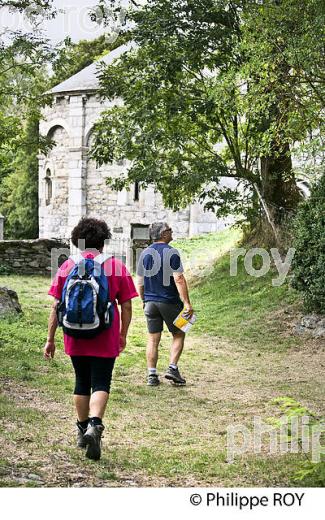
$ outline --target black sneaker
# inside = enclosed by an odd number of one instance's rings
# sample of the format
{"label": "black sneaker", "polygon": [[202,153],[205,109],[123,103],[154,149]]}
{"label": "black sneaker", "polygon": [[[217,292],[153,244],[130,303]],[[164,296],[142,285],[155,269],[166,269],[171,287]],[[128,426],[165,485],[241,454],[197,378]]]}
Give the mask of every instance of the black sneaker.
{"label": "black sneaker", "polygon": [[158,386],[160,383],[159,378],[157,374],[149,374],[147,378],[147,386]]}
{"label": "black sneaker", "polygon": [[171,367],[169,367],[165,375],[165,378],[169,380],[175,384],[180,385],[184,385],[186,384],[186,380],[181,376],[179,371],[178,368],[175,369]]}
{"label": "black sneaker", "polygon": [[78,427],[77,434],[77,446],[80,448],[86,448],[87,445],[85,439],[84,440],[84,435],[86,432],[87,428],[83,428],[77,421],[77,429]]}
{"label": "black sneaker", "polygon": [[99,460],[101,455],[101,439],[104,428],[104,425],[95,425],[89,424],[86,431],[84,435],[84,439],[86,444],[86,457],[93,460]]}

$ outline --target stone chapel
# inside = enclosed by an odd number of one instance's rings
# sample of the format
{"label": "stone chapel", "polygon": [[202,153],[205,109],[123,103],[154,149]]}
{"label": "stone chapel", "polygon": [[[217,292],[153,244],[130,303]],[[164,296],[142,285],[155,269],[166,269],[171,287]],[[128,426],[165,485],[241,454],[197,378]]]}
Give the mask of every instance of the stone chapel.
{"label": "stone chapel", "polygon": [[[68,239],[72,229],[82,216],[91,216],[105,220],[111,229],[114,240],[147,239],[149,224],[154,221],[168,221],[174,231],[174,238],[182,238],[223,229],[228,222],[216,218],[213,212],[205,212],[202,205],[195,203],[182,210],[174,212],[164,207],[161,195],[151,187],[144,190],[136,183],[130,191],[124,190],[116,192],[106,185],[105,178],[119,176],[127,163],[117,163],[96,167],[95,161],[88,159],[87,154],[92,142],[92,131],[94,124],[104,109],[122,101],[101,101],[97,93],[99,84],[97,74],[99,62],[95,62],[53,88],[50,93],[53,97],[52,106],[47,106],[43,111],[43,119],[40,124],[40,131],[42,135],[51,137],[55,143],[54,148],[46,155],[39,155],[39,228],[40,238],[55,238]],[[130,44],[120,46],[99,61],[110,64],[130,48]]]}

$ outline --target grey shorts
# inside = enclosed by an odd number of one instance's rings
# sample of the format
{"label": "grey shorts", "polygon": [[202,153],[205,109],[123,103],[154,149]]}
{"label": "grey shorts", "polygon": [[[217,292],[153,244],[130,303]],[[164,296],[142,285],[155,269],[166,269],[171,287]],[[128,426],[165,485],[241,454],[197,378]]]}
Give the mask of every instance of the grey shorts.
{"label": "grey shorts", "polygon": [[147,321],[148,332],[151,333],[163,332],[163,323],[165,322],[170,332],[174,334],[177,333],[181,333],[183,332],[172,323],[183,308],[183,304],[181,303],[174,304],[155,301],[150,301],[144,304],[144,311]]}

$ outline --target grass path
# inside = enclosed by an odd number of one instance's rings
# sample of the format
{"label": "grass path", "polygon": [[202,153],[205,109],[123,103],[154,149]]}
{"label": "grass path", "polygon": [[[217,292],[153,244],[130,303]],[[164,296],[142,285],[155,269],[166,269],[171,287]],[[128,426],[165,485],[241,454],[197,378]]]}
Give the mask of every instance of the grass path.
{"label": "grass path", "polygon": [[[189,383],[185,388],[175,388],[166,381],[156,388],[148,388],[145,384],[145,325],[140,304],[136,301],[127,351],[118,359],[106,420],[103,455],[100,462],[87,461],[82,451],[75,447],[74,436],[75,418],[71,400],[73,378],[69,358],[62,353],[62,333],[58,334],[56,358],[49,364],[42,360],[41,352],[46,336],[46,324],[50,301],[45,295],[49,280],[38,277],[0,277],[0,285],[9,285],[18,292],[25,314],[20,320],[0,321],[0,414],[1,420],[0,441],[4,449],[0,461],[0,485],[5,486],[98,486],[275,486],[298,485],[292,478],[305,458],[302,454],[269,455],[264,441],[260,455],[250,451],[229,463],[226,450],[226,434],[228,425],[242,424],[251,429],[253,416],[260,416],[263,420],[280,415],[279,410],[271,401],[278,396],[291,396],[318,415],[324,414],[324,378],[325,356],[324,344],[291,336],[291,327],[300,311],[299,304],[288,290],[282,289],[270,298],[268,281],[247,280],[243,272],[237,279],[226,279],[222,259],[212,276],[193,290],[194,303],[199,312],[198,326],[187,338],[186,349],[181,361],[181,368]],[[169,336],[165,332],[160,347],[159,370],[162,374],[168,364]],[[258,304],[256,315],[247,313],[250,306]],[[213,282],[214,277],[218,280],[217,289]]]}

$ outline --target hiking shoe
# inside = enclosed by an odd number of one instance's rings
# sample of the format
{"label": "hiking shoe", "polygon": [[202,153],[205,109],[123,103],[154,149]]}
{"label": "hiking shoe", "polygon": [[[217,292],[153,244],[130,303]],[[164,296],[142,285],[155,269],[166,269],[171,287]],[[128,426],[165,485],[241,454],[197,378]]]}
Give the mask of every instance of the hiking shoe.
{"label": "hiking shoe", "polygon": [[184,385],[186,384],[186,380],[181,376],[179,371],[178,368],[175,369],[171,367],[169,367],[165,375],[165,378],[169,380],[173,383],[177,385]]}
{"label": "hiking shoe", "polygon": [[87,429],[88,428],[83,428],[77,421],[77,429],[78,427],[77,434],[77,446],[80,448],[86,448],[87,445],[85,439],[84,440],[84,435]]}
{"label": "hiking shoe", "polygon": [[159,378],[157,374],[149,374],[147,378],[147,386],[158,386],[160,383]]}
{"label": "hiking shoe", "polygon": [[101,439],[104,428],[104,425],[95,425],[89,424],[86,431],[84,435],[84,439],[86,444],[86,457],[93,460],[99,460],[101,455]]}

